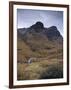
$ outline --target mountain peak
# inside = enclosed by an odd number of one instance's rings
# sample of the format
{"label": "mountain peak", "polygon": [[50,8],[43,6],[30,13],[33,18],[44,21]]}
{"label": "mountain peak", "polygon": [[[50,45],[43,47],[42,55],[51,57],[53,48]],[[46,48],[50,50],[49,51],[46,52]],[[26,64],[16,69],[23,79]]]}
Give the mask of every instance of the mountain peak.
{"label": "mountain peak", "polygon": [[35,33],[36,37],[38,36],[40,39],[40,36],[44,37],[42,38],[47,37],[45,38],[51,41],[54,41],[59,39],[60,38],[62,39],[60,41],[62,42],[63,39],[61,35],[56,26],[52,26],[48,28],[45,28],[43,23],[39,21],[37,22],[28,28],[25,29],[25,28],[21,30],[18,30],[20,36],[20,33],[24,39],[24,37],[27,37],[29,36],[29,38],[32,34],[32,37]]}
{"label": "mountain peak", "polygon": [[44,26],[42,22],[38,21],[38,23],[37,21],[35,25],[39,28],[44,28]]}
{"label": "mountain peak", "polygon": [[41,32],[44,27],[43,23],[39,21],[35,23],[35,24],[30,27],[30,28],[35,29],[36,32]]}
{"label": "mountain peak", "polygon": [[59,38],[57,37],[62,37],[56,26],[52,26],[48,28],[47,35],[50,40],[55,39]]}
{"label": "mountain peak", "polygon": [[57,30],[57,27],[55,26],[51,26],[51,28],[54,28],[52,29]]}

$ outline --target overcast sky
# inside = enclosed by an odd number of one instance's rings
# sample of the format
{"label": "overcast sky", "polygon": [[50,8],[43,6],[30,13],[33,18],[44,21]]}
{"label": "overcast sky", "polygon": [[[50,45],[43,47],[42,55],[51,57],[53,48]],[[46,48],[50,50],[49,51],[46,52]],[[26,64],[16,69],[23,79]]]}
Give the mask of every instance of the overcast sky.
{"label": "overcast sky", "polygon": [[47,28],[51,26],[56,26],[57,27],[59,31],[62,35],[63,37],[63,11],[58,11],[44,10],[38,10],[24,9],[17,9],[17,28],[24,28],[25,26],[25,28],[29,27],[34,24],[38,21],[41,21],[44,25],[44,27],[48,27]]}

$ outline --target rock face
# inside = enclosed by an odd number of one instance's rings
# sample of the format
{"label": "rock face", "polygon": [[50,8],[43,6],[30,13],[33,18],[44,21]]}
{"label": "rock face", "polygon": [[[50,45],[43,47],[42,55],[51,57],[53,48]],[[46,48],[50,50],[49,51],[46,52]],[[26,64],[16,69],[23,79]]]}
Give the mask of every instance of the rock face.
{"label": "rock face", "polygon": [[59,37],[61,37],[60,33],[58,32],[60,31],[58,31],[56,26],[53,26],[47,29],[49,30],[46,32],[47,37],[51,40],[55,40]]}
{"label": "rock face", "polygon": [[38,22],[30,27],[32,28],[30,29],[35,29],[36,32],[41,32],[44,27],[43,23],[39,22]]}
{"label": "rock face", "polygon": [[42,22],[36,22],[36,24],[32,25],[31,28],[38,29],[39,28],[40,29],[44,28],[44,26]]}
{"label": "rock face", "polygon": [[[21,36],[24,39],[26,37],[26,38],[31,35],[30,34],[34,35],[33,34],[36,34],[37,35],[39,34],[39,36],[42,35],[42,37],[46,37],[46,39],[49,39],[51,41],[59,40],[61,42],[63,41],[63,38],[58,30],[56,26],[51,26],[52,27],[46,28],[44,26],[42,22],[36,22],[37,23],[31,26],[29,28],[22,28],[22,29],[18,29],[18,36]],[[27,35],[29,35],[27,36]],[[40,37],[39,38],[40,38]]]}

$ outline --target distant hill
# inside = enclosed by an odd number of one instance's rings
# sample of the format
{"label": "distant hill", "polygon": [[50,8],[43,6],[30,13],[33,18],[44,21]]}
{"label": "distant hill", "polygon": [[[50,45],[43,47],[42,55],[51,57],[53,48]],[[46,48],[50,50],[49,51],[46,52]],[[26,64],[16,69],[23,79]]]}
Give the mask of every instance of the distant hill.
{"label": "distant hill", "polygon": [[36,23],[28,28],[22,28],[17,30],[17,34],[18,40],[17,38],[18,43],[17,41],[18,45],[18,58],[20,61],[21,56],[23,58],[38,57],[42,57],[41,58],[45,57],[52,58],[63,58],[63,38],[58,30],[56,26],[52,26],[48,28],[44,27],[44,24],[41,22],[36,22]]}

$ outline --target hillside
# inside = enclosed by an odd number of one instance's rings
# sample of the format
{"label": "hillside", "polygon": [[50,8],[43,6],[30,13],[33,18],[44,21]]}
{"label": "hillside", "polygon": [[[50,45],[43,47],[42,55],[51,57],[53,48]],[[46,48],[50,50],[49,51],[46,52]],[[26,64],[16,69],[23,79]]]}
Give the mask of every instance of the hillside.
{"label": "hillside", "polygon": [[[56,26],[52,26],[48,28],[45,28],[43,24],[44,23],[38,22],[37,23],[33,25],[28,28],[22,28],[17,30],[17,51],[18,69],[19,71],[20,66],[21,68],[26,64],[27,65],[23,68],[28,68],[28,69],[32,66],[28,67],[28,60],[30,59],[32,63],[30,65],[34,64],[35,67],[37,62],[37,65],[41,65],[40,64],[43,66],[44,63],[47,62],[47,66],[46,63],[44,66],[46,66],[44,69],[46,69],[49,63],[51,63],[50,66],[52,63],[52,66],[54,66],[56,67],[56,63],[57,65],[58,64],[61,63],[60,68],[61,67],[62,69],[62,64],[61,61],[62,63],[63,55],[63,38],[58,30]],[[34,77],[30,78],[29,77],[29,75],[27,79],[36,79],[38,77],[32,78]],[[20,62],[23,66],[22,67],[20,65]],[[20,77],[19,79],[20,75],[18,78],[20,81]],[[55,66],[54,64],[54,62],[55,64],[56,62]],[[43,67],[41,67],[42,68],[43,70]],[[40,66],[39,67],[40,69]],[[35,71],[36,73],[36,70]]]}

